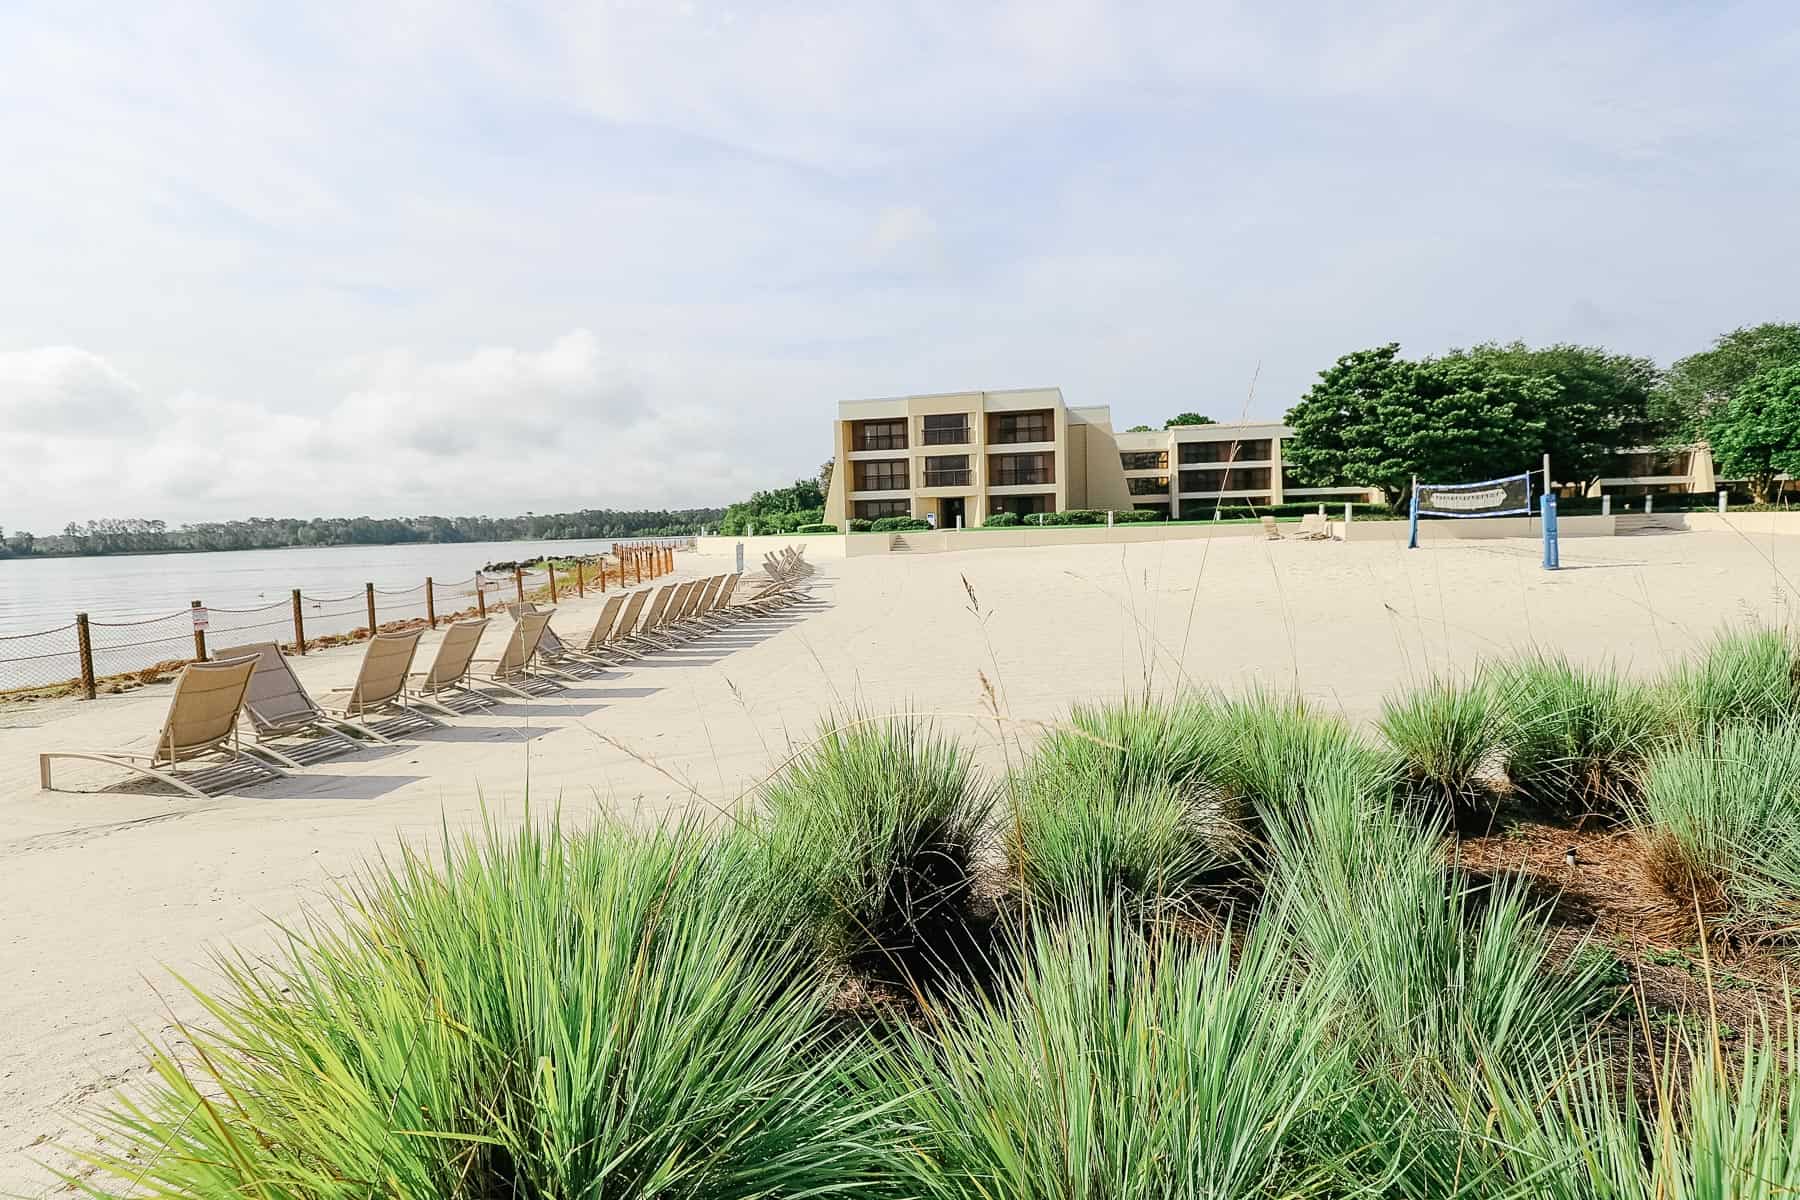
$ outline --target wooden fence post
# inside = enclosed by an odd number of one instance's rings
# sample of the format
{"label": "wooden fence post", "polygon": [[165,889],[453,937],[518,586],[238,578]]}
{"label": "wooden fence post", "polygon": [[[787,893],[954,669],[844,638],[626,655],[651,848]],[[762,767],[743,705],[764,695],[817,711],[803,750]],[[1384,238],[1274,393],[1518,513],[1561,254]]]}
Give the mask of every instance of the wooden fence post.
{"label": "wooden fence post", "polygon": [[640,553],[633,552],[634,582],[641,584],[642,580],[642,557]]}
{"label": "wooden fence post", "polygon": [[[193,634],[195,657],[197,661],[206,661],[207,657],[206,637],[205,630],[201,628],[196,619]],[[203,607],[198,599],[191,601],[190,610],[197,617],[198,611]]]}
{"label": "wooden fence post", "polygon": [[80,680],[85,700],[91,700],[96,698],[95,676],[88,614],[83,612],[75,614]]}
{"label": "wooden fence post", "polygon": [[435,629],[436,621],[433,579],[428,576],[425,581],[425,599],[429,629]]}
{"label": "wooden fence post", "polygon": [[585,589],[583,563],[581,559],[577,557],[575,565],[575,576],[578,598],[585,598]]}
{"label": "wooden fence post", "polygon": [[365,582],[365,593],[368,621],[369,637],[374,638],[377,628],[377,616],[375,594],[372,582]]}
{"label": "wooden fence post", "polygon": [[523,584],[523,567],[515,565],[515,581],[518,603],[522,607],[525,602],[525,594]]}
{"label": "wooden fence post", "polygon": [[550,603],[554,606],[557,602],[557,591],[555,575],[556,568],[555,559],[546,559],[549,577],[549,589]]}
{"label": "wooden fence post", "polygon": [[300,588],[294,588],[291,593],[293,626],[294,626],[294,645],[297,653],[303,656],[306,652],[306,643],[303,623],[302,608],[302,594]]}
{"label": "wooden fence post", "polygon": [[478,615],[481,619],[487,618],[487,610],[485,602],[485,590],[483,577],[478,573],[476,577],[476,592]]}

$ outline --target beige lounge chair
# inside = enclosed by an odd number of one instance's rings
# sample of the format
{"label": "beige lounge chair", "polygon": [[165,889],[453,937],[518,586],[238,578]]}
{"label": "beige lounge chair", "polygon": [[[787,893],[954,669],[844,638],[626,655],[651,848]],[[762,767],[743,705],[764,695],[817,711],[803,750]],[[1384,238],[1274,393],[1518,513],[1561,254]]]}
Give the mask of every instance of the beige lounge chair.
{"label": "beige lounge chair", "polygon": [[414,674],[420,681],[414,690],[414,702],[452,715],[492,706],[498,701],[471,686],[472,663],[481,638],[489,622],[488,617],[454,622],[446,628],[430,667],[424,672]]}
{"label": "beige lounge chair", "polygon": [[628,597],[622,592],[612,595],[603,605],[582,648],[582,652],[602,662],[616,662],[621,659],[642,657],[611,643],[612,632]]}
{"label": "beige lounge chair", "polygon": [[[565,678],[591,678],[603,673],[608,664],[567,646],[556,633],[553,627],[546,624],[538,644],[537,661],[548,673]],[[513,602],[506,604],[507,611],[516,621],[521,615],[540,611],[535,603],[528,601],[523,603]]]}
{"label": "beige lounge chair", "polygon": [[1297,537],[1302,540],[1329,540],[1331,536],[1325,514],[1315,512],[1303,515]]}
{"label": "beige lounge chair", "polygon": [[[333,710],[335,715],[354,723],[358,733],[383,743],[391,742],[393,736],[443,726],[442,722],[408,704],[407,683],[423,628],[375,635],[367,643],[356,681],[346,693],[343,702]],[[379,714],[388,714],[384,720],[376,721],[369,719]]]}
{"label": "beige lounge chair", "polygon": [[655,636],[677,592],[686,588],[687,584],[664,584],[657,592],[636,631],[625,638],[626,644],[633,646],[647,646],[653,649],[667,649],[666,645]]}
{"label": "beige lounge chair", "polygon": [[651,594],[651,589],[642,589],[632,593],[616,626],[607,639],[608,651],[633,659],[642,659],[643,655],[628,644],[646,603]]}
{"label": "beige lounge chair", "polygon": [[[219,649],[214,657],[218,662],[254,656],[256,663],[243,700],[243,717],[247,717],[257,744],[256,751],[270,756],[283,765],[296,768],[358,750],[358,744],[343,734],[359,732],[356,727],[332,717],[309,696],[275,642],[263,642]],[[278,739],[305,739],[278,746],[268,743]]]}
{"label": "beige lounge chair", "polygon": [[[63,758],[101,762],[165,783],[188,795],[204,799],[283,776],[285,772],[248,754],[239,739],[239,722],[244,698],[258,660],[253,655],[229,660],[191,663],[180,674],[154,752],[65,750],[39,753],[40,781],[44,790],[54,790],[51,762]],[[180,763],[210,761],[183,774]]]}
{"label": "beige lounge chair", "polygon": [[474,660],[494,664],[491,672],[479,676],[482,683],[523,698],[564,690],[563,684],[546,674],[535,665],[540,643],[551,616],[549,611],[521,613],[512,631],[506,636],[500,658]]}
{"label": "beige lounge chair", "polygon": [[1284,540],[1275,518],[1271,516],[1264,516],[1259,519],[1266,540]]}

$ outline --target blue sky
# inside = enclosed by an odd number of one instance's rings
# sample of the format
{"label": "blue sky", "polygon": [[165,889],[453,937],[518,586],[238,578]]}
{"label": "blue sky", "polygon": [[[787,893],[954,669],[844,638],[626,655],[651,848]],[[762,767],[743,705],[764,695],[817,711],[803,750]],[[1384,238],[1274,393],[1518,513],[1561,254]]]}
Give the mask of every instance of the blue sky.
{"label": "blue sky", "polygon": [[1121,426],[1195,408],[1219,418],[1279,415],[1339,353],[1392,340],[1419,354],[1490,339],[1596,342],[1669,361],[1739,324],[1800,317],[1799,13],[1790,4],[1306,4],[558,5],[453,3],[115,6],[16,2],[0,10],[0,151],[9,167],[0,210],[0,526],[46,530],[87,517],[449,513],[717,503],[818,469],[836,400],[893,393],[1060,384],[1071,403],[1110,403]]}

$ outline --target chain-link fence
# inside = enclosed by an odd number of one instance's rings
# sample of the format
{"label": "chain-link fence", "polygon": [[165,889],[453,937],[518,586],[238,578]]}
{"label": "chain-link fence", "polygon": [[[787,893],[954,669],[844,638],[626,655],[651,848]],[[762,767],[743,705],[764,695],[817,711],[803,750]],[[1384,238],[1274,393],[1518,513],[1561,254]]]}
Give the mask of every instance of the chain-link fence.
{"label": "chain-link fence", "polygon": [[482,572],[455,582],[428,579],[413,586],[365,588],[345,595],[317,596],[296,588],[289,598],[250,608],[211,608],[200,603],[165,615],[127,621],[104,621],[78,613],[70,623],[34,632],[0,635],[0,699],[77,692],[90,697],[107,681],[137,677],[142,683],[209,655],[209,649],[275,641],[288,653],[305,653],[309,648],[367,638],[369,634],[478,615],[517,600],[548,603],[620,586],[631,586],[673,570],[675,552],[692,539],[671,539],[613,545],[613,553],[503,572]]}

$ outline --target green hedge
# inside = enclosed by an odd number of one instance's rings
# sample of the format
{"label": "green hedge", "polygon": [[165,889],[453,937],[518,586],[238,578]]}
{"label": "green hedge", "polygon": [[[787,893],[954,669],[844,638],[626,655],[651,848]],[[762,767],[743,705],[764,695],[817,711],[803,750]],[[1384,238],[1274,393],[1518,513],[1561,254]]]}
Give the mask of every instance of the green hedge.
{"label": "green hedge", "polygon": [[870,531],[872,523],[869,519],[853,518],[847,522],[849,532],[866,532]]}
{"label": "green hedge", "polygon": [[929,523],[923,519],[909,516],[894,516],[876,519],[871,526],[873,532],[901,532],[926,530],[930,528]]}
{"label": "green hedge", "polygon": [[1157,507],[1116,511],[1114,515],[1115,524],[1154,522],[1167,519],[1167,513]]}
{"label": "green hedge", "polygon": [[834,534],[839,532],[837,525],[826,523],[804,524],[795,530],[796,533],[827,533]]}
{"label": "green hedge", "polygon": [[1010,512],[1003,511],[993,513],[987,516],[983,523],[983,528],[1004,528],[1015,527],[1020,523],[1017,514]]}

